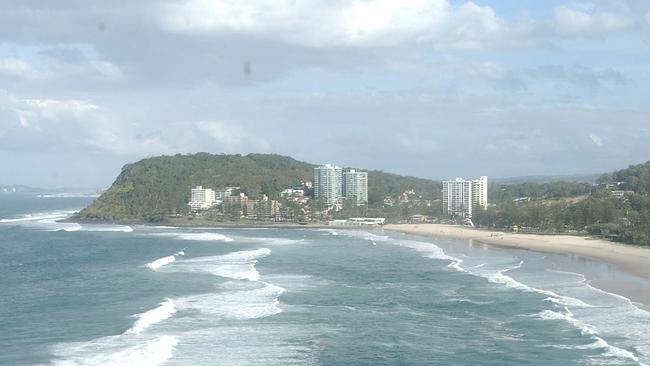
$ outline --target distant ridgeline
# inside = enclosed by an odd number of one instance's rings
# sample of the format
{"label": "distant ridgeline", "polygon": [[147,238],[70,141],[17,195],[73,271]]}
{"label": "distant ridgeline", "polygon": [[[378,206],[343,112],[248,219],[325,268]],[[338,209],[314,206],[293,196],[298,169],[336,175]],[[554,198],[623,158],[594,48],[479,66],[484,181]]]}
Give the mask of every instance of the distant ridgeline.
{"label": "distant ridgeline", "polygon": [[650,245],[650,161],[608,174],[604,174],[593,184],[576,182],[524,183],[509,185],[491,185],[489,193],[491,206],[489,210],[476,214],[472,220],[480,226],[501,229],[516,230],[521,232],[589,234],[617,241],[642,245]]}
{"label": "distant ridgeline", "polygon": [[[313,169],[315,165],[295,160],[289,157],[270,154],[228,155],[216,155],[205,153],[198,153],[190,155],[163,156],[150,158],[126,165],[111,187],[89,206],[81,211],[74,219],[104,221],[137,221],[160,222],[172,215],[186,214],[188,210],[187,204],[190,198],[190,188],[200,185],[214,188],[232,186],[238,187],[250,197],[256,198],[264,194],[273,199],[279,199],[281,191],[305,181],[313,181]],[[376,207],[383,207],[383,202],[386,196],[397,196],[406,191],[412,190],[429,202],[440,196],[441,183],[430,180],[412,177],[407,177],[376,171],[368,171],[369,211]]]}

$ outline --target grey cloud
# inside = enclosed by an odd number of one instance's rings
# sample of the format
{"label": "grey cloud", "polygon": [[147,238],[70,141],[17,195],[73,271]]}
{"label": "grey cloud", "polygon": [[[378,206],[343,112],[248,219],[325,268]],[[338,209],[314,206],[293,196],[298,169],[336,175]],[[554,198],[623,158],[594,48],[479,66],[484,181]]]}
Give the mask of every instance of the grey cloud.
{"label": "grey cloud", "polygon": [[[648,113],[559,105],[553,92],[542,91],[541,81],[570,85],[578,100],[608,106],[616,103],[592,99],[594,87],[621,86],[623,96],[634,94],[634,76],[617,64],[596,67],[586,59],[583,66],[563,66],[565,54],[578,52],[561,43],[551,19],[519,22],[505,19],[487,7],[455,1],[454,14],[442,28],[389,29],[382,40],[358,33],[353,41],[339,42],[329,34],[295,33],[302,29],[328,33],[325,21],[284,28],[277,24],[262,32],[236,28],[199,31],[167,28],[161,23],[160,2],[135,1],[116,4],[82,1],[5,1],[0,6],[0,41],[16,54],[0,55],[0,97],[0,161],[10,166],[31,165],[59,183],[66,178],[56,173],[51,156],[76,160],[78,170],[61,168],[71,176],[90,175],[104,183],[117,173],[121,164],[149,155],[183,153],[204,150],[212,152],[276,152],[315,162],[330,162],[435,178],[459,175],[534,175],[548,173],[596,172],[623,166],[650,153],[645,142],[649,132],[630,133],[647,125]],[[538,58],[522,54],[526,51],[537,52],[550,59],[547,66],[533,67]],[[74,113],[75,102],[97,107]],[[107,165],[108,173],[99,174],[92,161]],[[49,101],[49,107],[30,105],[24,100]],[[631,141],[623,150],[613,148],[619,141]],[[603,146],[595,145],[589,134],[599,137]],[[613,121],[626,128],[608,130]],[[319,42],[305,41],[318,35]],[[28,126],[21,125],[21,113]]]}
{"label": "grey cloud", "polygon": [[528,74],[533,77],[552,79],[569,83],[580,86],[593,88],[605,85],[623,85],[628,83],[628,78],[622,73],[612,68],[599,69],[581,65],[575,65],[568,67],[563,65],[551,64],[547,64],[538,67],[529,71]]}

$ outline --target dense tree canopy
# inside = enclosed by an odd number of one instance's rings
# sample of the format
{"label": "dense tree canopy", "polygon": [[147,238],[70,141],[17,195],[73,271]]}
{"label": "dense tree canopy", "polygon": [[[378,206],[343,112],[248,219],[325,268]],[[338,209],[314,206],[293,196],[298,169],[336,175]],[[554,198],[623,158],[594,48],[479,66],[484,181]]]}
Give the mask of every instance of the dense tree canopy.
{"label": "dense tree canopy", "polygon": [[[540,184],[528,183],[490,187],[490,198],[494,206],[490,210],[477,212],[474,216],[474,222],[483,227],[502,229],[511,229],[516,226],[519,231],[558,233],[574,232],[595,235],[618,241],[650,246],[650,163],[632,166],[609,174],[603,174],[596,185],[570,182],[559,182]],[[614,195],[613,190],[626,191],[624,195]]]}
{"label": "dense tree canopy", "polygon": [[[230,155],[216,155],[205,153],[155,157],[124,166],[121,173],[111,187],[93,203],[79,213],[78,218],[84,220],[117,221],[160,221],[169,215],[187,212],[187,203],[190,197],[190,188],[196,185],[218,188],[228,186],[237,186],[250,197],[258,198],[262,193],[276,199],[282,190],[299,184],[303,181],[312,181],[314,165],[283,156],[268,154]],[[369,200],[371,206],[381,205],[385,195],[396,195],[406,190],[415,189],[419,194],[431,196],[440,192],[440,183],[415,177],[404,177],[379,171],[369,171]]]}

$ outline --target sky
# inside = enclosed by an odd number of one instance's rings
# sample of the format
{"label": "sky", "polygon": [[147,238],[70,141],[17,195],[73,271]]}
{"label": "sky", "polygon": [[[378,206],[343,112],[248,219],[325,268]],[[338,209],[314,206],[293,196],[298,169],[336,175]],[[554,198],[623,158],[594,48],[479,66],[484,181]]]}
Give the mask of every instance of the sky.
{"label": "sky", "polygon": [[156,155],[199,152],[224,153],[275,153],[314,163],[328,163],[438,179],[487,175],[493,177],[602,173],[650,159],[650,0],[541,1],[537,0],[313,0],[174,0],[168,1],[0,0],[0,184],[25,184],[42,187],[101,187],[110,185],[125,164]]}

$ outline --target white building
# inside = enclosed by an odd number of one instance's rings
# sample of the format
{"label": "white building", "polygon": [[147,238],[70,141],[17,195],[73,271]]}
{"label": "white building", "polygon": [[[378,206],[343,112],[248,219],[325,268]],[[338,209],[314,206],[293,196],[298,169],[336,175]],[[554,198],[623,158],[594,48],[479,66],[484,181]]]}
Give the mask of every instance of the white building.
{"label": "white building", "polygon": [[314,168],[314,196],[316,200],[320,200],[329,205],[335,205],[341,201],[342,193],[342,168],[328,164]]}
{"label": "white building", "polygon": [[488,180],[487,176],[482,176],[478,179],[472,180],[472,205],[475,210],[480,209],[486,210],[488,206]]}
{"label": "white building", "polygon": [[443,210],[445,214],[452,216],[472,217],[473,212],[478,209],[487,209],[488,205],[488,184],[486,176],[482,176],[478,179],[474,180],[466,180],[462,178],[457,178],[452,181],[443,181]]}
{"label": "white building", "polygon": [[343,183],[342,192],[345,199],[355,202],[357,206],[368,204],[368,172],[358,172],[352,169],[352,170],[343,173]]}
{"label": "white building", "polygon": [[457,178],[452,181],[443,181],[443,210],[445,214],[452,216],[466,216],[471,217],[472,213],[472,182],[461,178]]}
{"label": "white building", "polygon": [[201,186],[197,186],[191,190],[191,199],[188,204],[192,210],[202,210],[210,208],[214,205],[216,200],[215,195],[215,191],[209,188],[204,188]]}

